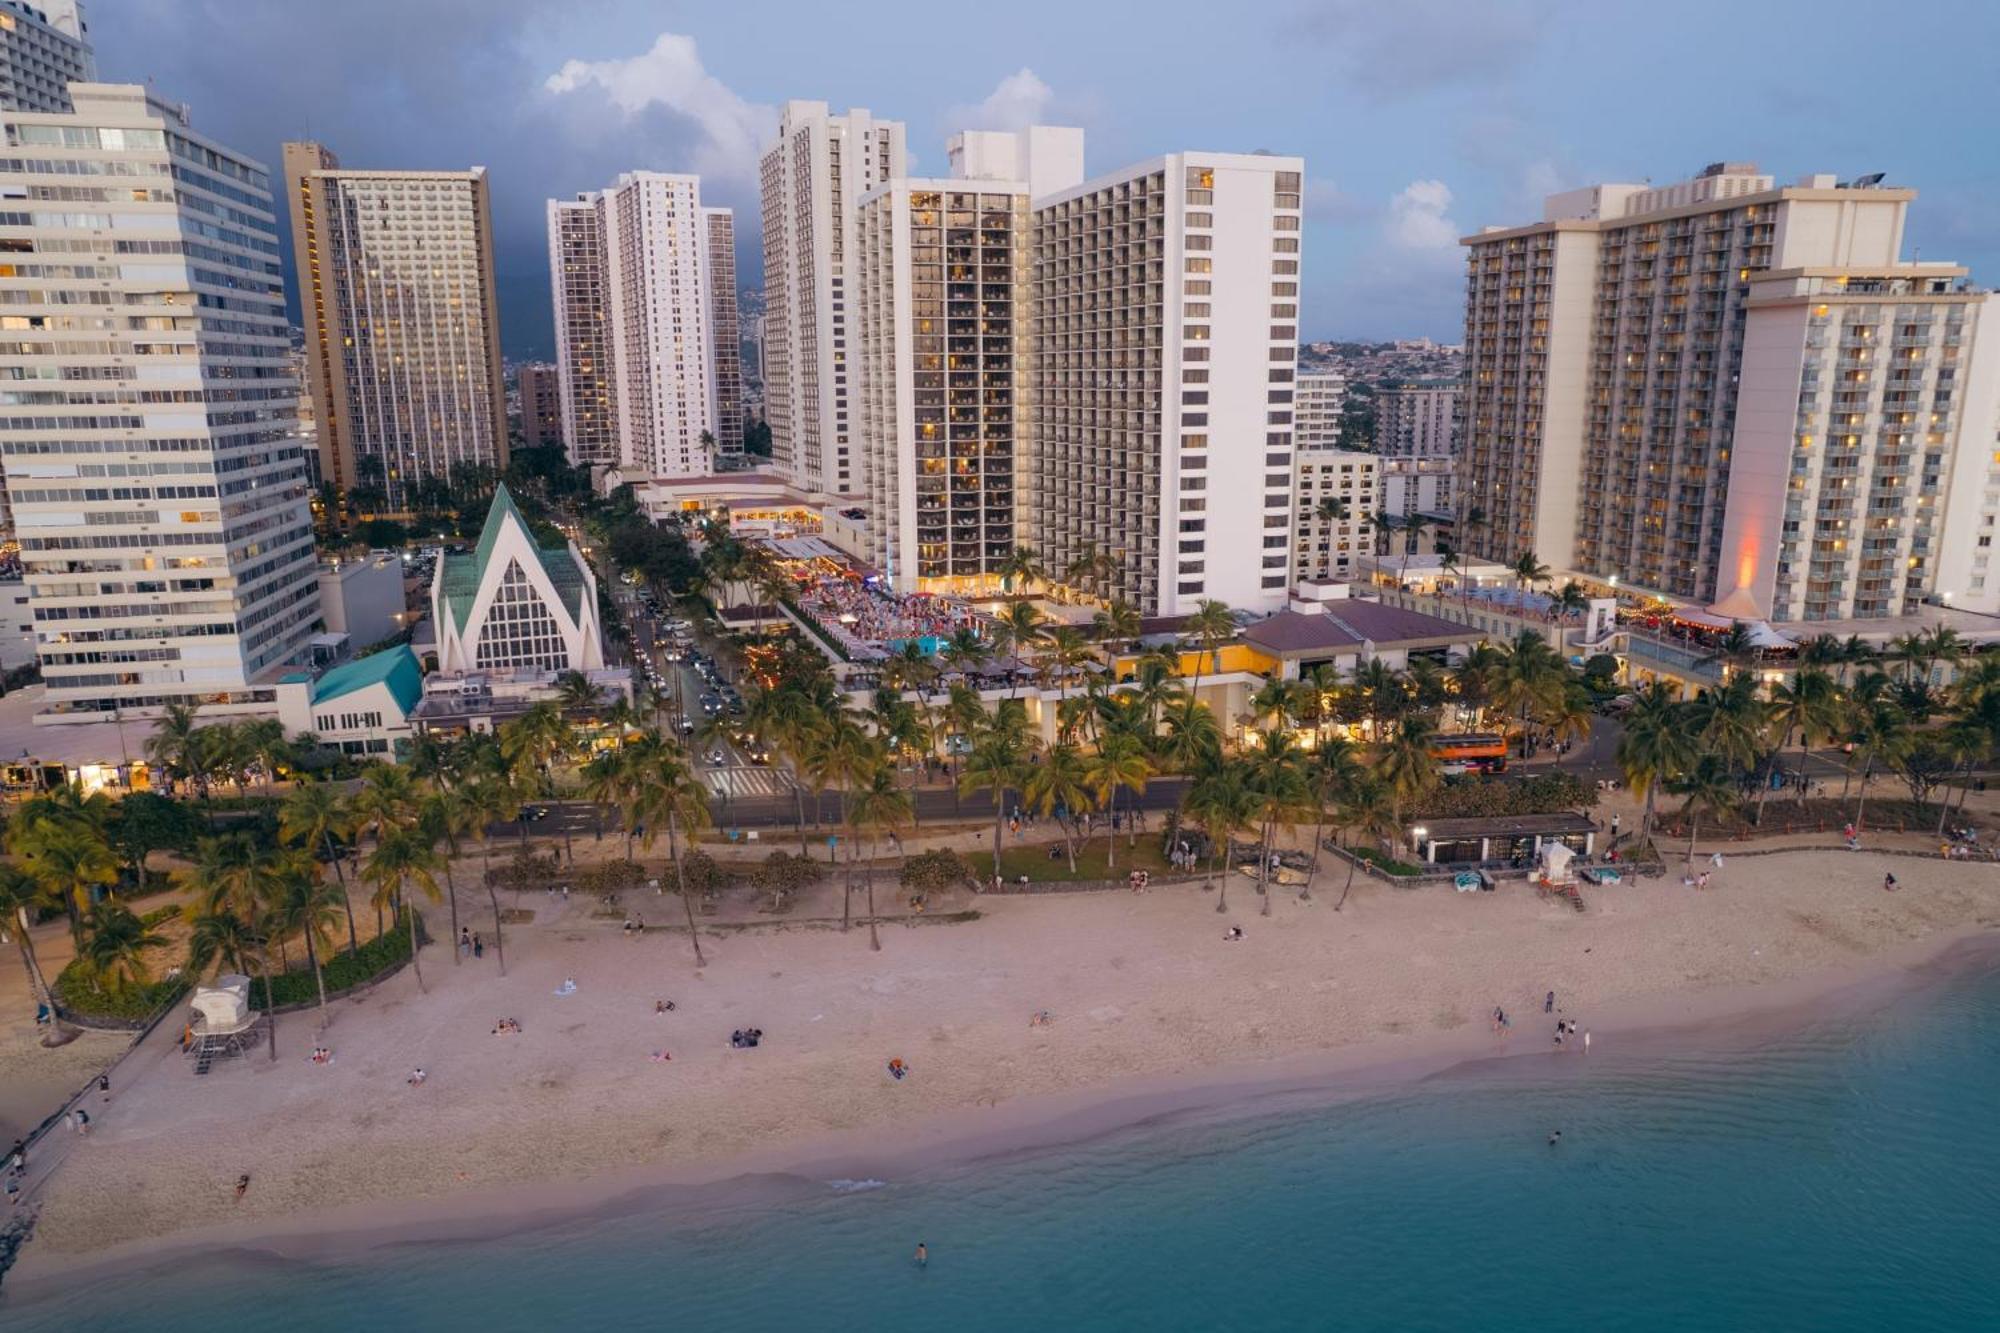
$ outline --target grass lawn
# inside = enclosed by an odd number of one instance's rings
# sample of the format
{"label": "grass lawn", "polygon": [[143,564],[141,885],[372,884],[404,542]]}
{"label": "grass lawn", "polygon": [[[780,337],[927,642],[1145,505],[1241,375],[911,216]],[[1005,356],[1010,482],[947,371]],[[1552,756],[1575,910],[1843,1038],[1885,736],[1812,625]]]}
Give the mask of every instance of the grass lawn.
{"label": "grass lawn", "polygon": [[[1002,877],[1011,883],[1024,874],[1033,882],[1121,879],[1132,870],[1143,868],[1157,875],[1172,873],[1159,847],[1160,833],[1140,832],[1135,845],[1126,846],[1127,834],[1118,833],[1114,865],[1107,869],[1105,840],[1102,835],[1093,836],[1086,847],[1078,849],[1076,871],[1072,874],[1067,858],[1061,855],[1061,842],[1053,844],[1058,854],[1057,860],[1048,859],[1048,846],[1012,843],[1011,836],[1003,849],[1001,861]],[[990,875],[992,862],[989,839],[979,850],[965,852],[976,873]]]}

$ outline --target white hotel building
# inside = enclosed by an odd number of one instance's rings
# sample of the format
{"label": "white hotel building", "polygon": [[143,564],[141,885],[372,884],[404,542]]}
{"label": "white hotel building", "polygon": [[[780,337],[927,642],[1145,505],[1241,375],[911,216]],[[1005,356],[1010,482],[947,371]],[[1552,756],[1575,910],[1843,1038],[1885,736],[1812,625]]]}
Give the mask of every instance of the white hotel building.
{"label": "white hotel building", "polygon": [[[605,418],[584,410],[604,394],[607,350],[610,412],[620,467],[658,477],[702,475],[712,462],[701,436],[718,432],[720,416],[709,250],[713,210],[701,206],[699,176],[636,171],[621,175],[612,188],[549,204],[553,294],[566,436],[584,441]],[[586,271],[592,261],[602,264],[601,279]],[[606,333],[592,336],[598,320]]]}
{"label": "white hotel building", "polygon": [[1124,564],[1113,592],[1151,616],[1184,615],[1209,598],[1249,611],[1275,611],[1285,605],[1293,560],[1293,398],[1298,326],[1302,158],[1189,151],[1158,158],[1035,200],[1033,243],[1034,361],[1028,520],[1019,536],[1054,570],[1093,550],[1116,552]]}
{"label": "white hotel building", "polygon": [[291,362],[271,184],[264,166],[193,131],[184,108],[130,85],[72,84],[73,114],[0,112],[9,152],[0,170],[0,247],[10,255],[0,285],[0,442],[47,693],[46,721],[175,703],[269,705],[279,668],[303,648],[319,615],[305,466],[295,427],[299,385]]}
{"label": "white hotel building", "polygon": [[876,120],[863,108],[833,115],[825,102],[793,100],[782,110],[777,141],[760,160],[766,336],[765,413],[772,435],[773,465],[803,492],[856,495],[865,487],[849,393],[856,387],[849,322],[855,279],[847,254],[857,206],[863,195],[890,179],[909,175],[903,124]]}

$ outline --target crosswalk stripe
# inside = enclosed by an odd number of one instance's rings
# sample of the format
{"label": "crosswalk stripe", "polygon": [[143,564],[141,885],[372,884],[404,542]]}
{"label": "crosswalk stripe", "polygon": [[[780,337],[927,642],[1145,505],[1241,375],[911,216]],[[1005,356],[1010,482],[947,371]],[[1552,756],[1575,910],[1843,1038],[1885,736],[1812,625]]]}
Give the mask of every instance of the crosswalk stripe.
{"label": "crosswalk stripe", "polygon": [[707,770],[704,775],[705,781],[714,793],[731,797],[788,795],[791,789],[790,776],[771,769],[752,767],[734,767]]}

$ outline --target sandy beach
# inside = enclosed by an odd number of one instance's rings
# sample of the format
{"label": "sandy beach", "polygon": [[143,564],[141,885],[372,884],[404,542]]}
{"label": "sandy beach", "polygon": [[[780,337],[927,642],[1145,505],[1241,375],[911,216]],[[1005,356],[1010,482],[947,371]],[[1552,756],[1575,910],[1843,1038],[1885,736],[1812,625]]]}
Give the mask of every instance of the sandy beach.
{"label": "sandy beach", "polygon": [[[455,967],[444,945],[425,951],[426,995],[409,972],[333,1010],[331,1067],[309,1063],[316,1016],[287,1016],[276,1064],[259,1052],[198,1079],[160,1033],[121,1067],[118,1094],[44,1187],[39,1231],[15,1275],[25,1280],[132,1249],[368,1228],[371,1222],[520,1219],[657,1181],[712,1179],[808,1162],[906,1164],[950,1140],[1106,1107],[1161,1087],[1326,1076],[1338,1068],[1402,1061],[1411,1071],[1499,1053],[1554,1053],[1546,993],[1602,1048],[1646,1027],[1705,1020],[1904,965],[2000,924],[2000,867],[1835,851],[1732,857],[1708,893],[1683,887],[1676,876],[1593,891],[1582,915],[1515,882],[1489,894],[1397,890],[1365,879],[1339,914],[1337,876],[1307,905],[1283,890],[1269,919],[1239,878],[1225,918],[1200,888],[977,901],[979,921],[888,927],[875,954],[864,932],[790,927],[703,938],[709,966],[696,972],[685,937],[656,929],[632,939],[582,907],[527,897],[541,920],[509,933],[506,978],[492,957]],[[731,1049],[731,1030],[755,1026],[766,1034],[756,1050]],[[520,1035],[490,1035],[501,1015],[520,1020]],[[1492,1031],[1496,1005],[1513,1020],[1506,1034]],[[245,1172],[253,1185],[240,1203],[230,1187]],[[885,1068],[899,1057],[911,1071],[900,1083]]]}

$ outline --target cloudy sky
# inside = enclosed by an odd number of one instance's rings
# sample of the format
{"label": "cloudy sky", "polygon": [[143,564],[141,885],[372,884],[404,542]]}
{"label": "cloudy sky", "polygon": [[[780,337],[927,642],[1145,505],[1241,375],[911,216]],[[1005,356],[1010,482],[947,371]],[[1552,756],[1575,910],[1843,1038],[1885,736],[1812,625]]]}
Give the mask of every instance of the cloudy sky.
{"label": "cloudy sky", "polygon": [[1714,160],[1753,160],[1778,177],[1880,171],[1920,190],[1907,243],[1925,259],[1958,259],[1986,282],[2000,281],[2000,178],[1991,56],[2000,33],[2000,4],[1976,0],[1498,0],[1012,0],[999,4],[560,0],[94,0],[89,11],[102,79],[147,82],[192,106],[197,126],[276,165],[282,139],[315,136],[355,167],[489,167],[494,195],[504,341],[511,356],[551,353],[543,205],[637,168],[701,172],[706,200],[736,207],[744,284],[757,281],[755,160],[785,98],[813,98],[905,120],[919,170],[943,172],[943,138],[954,128],[1081,124],[1093,174],[1169,150],[1270,150],[1304,155],[1309,174],[1304,331],[1310,337],[1459,336],[1459,236],[1488,224],[1533,220],[1544,192],[1600,180],[1678,180]]}

